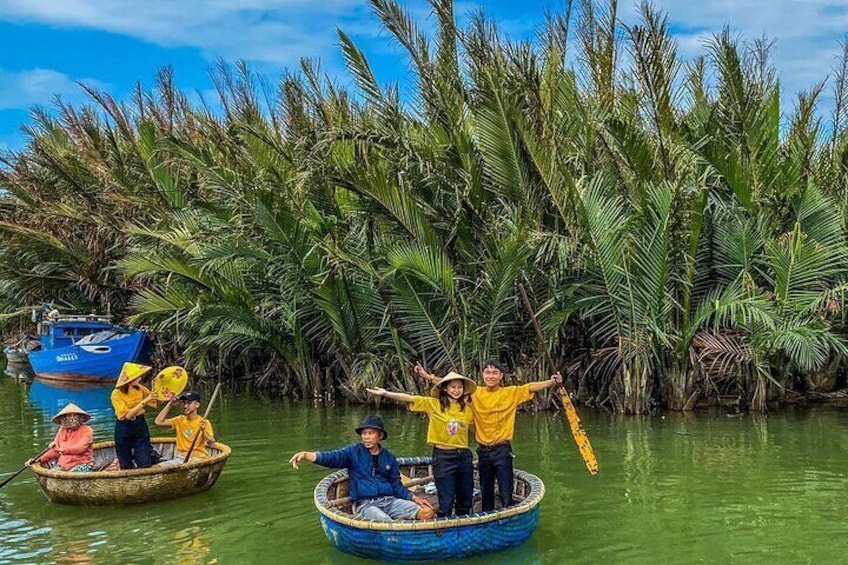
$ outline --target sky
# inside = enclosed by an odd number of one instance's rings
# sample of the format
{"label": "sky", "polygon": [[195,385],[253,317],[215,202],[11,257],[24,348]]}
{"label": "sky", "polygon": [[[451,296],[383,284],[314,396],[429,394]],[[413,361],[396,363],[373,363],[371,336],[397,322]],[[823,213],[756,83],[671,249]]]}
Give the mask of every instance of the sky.
{"label": "sky", "polygon": [[[55,96],[76,104],[86,101],[79,82],[105,90],[119,100],[126,99],[139,80],[144,87],[152,86],[157,69],[172,66],[179,87],[208,97],[213,87],[208,74],[219,58],[232,62],[243,60],[268,79],[276,79],[303,57],[321,59],[323,69],[347,83],[335,29],[345,30],[368,56],[379,82],[403,81],[409,71],[399,49],[393,45],[364,0],[0,0],[0,35],[4,48],[0,50],[0,148],[20,149],[24,139],[19,128],[29,120],[29,110],[33,105],[50,106]],[[833,75],[848,24],[848,3],[839,0],[654,0],[656,6],[666,12],[682,58],[687,59],[704,52],[704,40],[726,27],[750,40],[765,36],[776,41],[772,56],[784,91],[784,110],[789,110],[793,95]],[[561,0],[456,0],[455,9],[461,23],[469,12],[480,7],[513,39],[532,39],[546,12],[564,9]],[[401,0],[425,29],[431,12],[427,0]],[[627,25],[636,22],[637,4],[619,0],[619,16]]]}

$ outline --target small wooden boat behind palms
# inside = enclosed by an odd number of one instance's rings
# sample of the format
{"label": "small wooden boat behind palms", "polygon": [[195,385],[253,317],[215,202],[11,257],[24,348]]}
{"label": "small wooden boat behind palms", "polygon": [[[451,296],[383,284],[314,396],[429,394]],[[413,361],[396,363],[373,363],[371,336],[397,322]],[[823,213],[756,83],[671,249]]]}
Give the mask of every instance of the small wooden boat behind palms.
{"label": "small wooden boat behind palms", "polygon": [[[544,495],[544,484],[537,476],[515,469],[515,505],[489,512],[479,512],[480,504],[479,495],[475,497],[474,507],[479,511],[468,516],[445,518],[423,521],[400,520],[391,522],[364,521],[354,518],[349,500],[347,470],[340,470],[329,475],[319,482],[314,492],[314,502],[320,514],[320,520],[326,536],[338,549],[351,554],[368,558],[395,561],[415,561],[463,558],[501,550],[522,544],[529,538],[538,526],[540,503]],[[409,479],[408,484],[420,483],[433,474],[429,458],[400,458],[399,462],[402,474]],[[436,497],[429,497],[434,504]]]}
{"label": "small wooden boat behind palms", "polygon": [[[190,459],[187,465],[158,466],[142,469],[72,473],[35,464],[31,468],[35,472],[38,484],[52,502],[79,505],[111,505],[134,504],[161,501],[196,494],[209,489],[215,484],[231,452],[230,447],[217,442],[210,450],[210,457],[203,459]],[[94,468],[99,469],[108,466],[116,457],[113,441],[94,444]],[[153,438],[152,445],[165,459],[173,458],[175,438]]]}

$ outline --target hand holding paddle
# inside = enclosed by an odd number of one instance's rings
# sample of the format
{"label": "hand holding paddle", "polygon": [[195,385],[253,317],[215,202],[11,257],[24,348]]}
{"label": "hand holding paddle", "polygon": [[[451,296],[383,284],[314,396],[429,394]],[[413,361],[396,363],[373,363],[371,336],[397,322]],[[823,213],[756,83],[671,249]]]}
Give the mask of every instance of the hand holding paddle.
{"label": "hand holding paddle", "polygon": [[206,435],[202,432],[205,427],[205,422],[217,397],[221,386],[220,381],[215,388],[211,399],[204,414],[200,425],[201,431],[195,435],[187,454],[182,464],[188,463],[198,439],[202,435]]}
{"label": "hand holding paddle", "polygon": [[49,451],[53,446],[52,441],[42,452],[26,461],[23,467],[9,477],[0,484],[0,489],[1,489],[26,470],[33,463],[37,461]]}
{"label": "hand holding paddle", "polygon": [[[599,472],[598,464],[589,440],[581,424],[580,419],[567,391],[562,383],[561,374],[558,382],[556,377],[552,377],[557,384],[564,410],[571,429],[572,434],[588,470],[593,476]],[[523,285],[519,282],[518,287],[521,298],[534,326],[539,341],[544,347],[545,341],[541,329],[534,313]],[[545,346],[545,355],[550,368],[555,369],[553,360]]]}

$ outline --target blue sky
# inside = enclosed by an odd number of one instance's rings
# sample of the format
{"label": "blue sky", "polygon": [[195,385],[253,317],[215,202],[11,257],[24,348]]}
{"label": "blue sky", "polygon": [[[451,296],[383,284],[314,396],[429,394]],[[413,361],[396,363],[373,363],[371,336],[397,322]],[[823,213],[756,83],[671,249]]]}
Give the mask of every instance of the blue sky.
{"label": "blue sky", "polygon": [[[79,80],[105,90],[120,100],[127,97],[138,80],[149,87],[158,68],[173,66],[178,84],[184,89],[208,93],[212,87],[208,73],[218,56],[231,61],[243,59],[268,78],[277,78],[286,67],[295,66],[301,57],[320,58],[326,71],[342,76],[342,65],[334,28],[343,28],[368,55],[381,82],[403,78],[407,68],[397,49],[391,47],[365,0],[0,0],[0,33],[5,49],[0,50],[0,147],[17,148],[21,145],[20,125],[28,120],[28,109],[34,105],[48,105],[56,94],[69,101],[84,101],[84,95],[76,84]],[[819,0],[654,0],[655,5],[666,11],[684,59],[703,51],[703,40],[727,25],[749,39],[765,35],[777,41],[773,54],[787,97],[831,75],[841,49],[839,43],[848,27],[848,2]],[[544,9],[560,10],[563,2],[547,0],[456,0],[456,11],[460,16],[481,5],[513,38],[529,38],[543,19]],[[423,23],[428,18],[429,6],[425,0],[403,0],[403,4]],[[626,24],[635,22],[636,4],[619,0],[621,18]]]}

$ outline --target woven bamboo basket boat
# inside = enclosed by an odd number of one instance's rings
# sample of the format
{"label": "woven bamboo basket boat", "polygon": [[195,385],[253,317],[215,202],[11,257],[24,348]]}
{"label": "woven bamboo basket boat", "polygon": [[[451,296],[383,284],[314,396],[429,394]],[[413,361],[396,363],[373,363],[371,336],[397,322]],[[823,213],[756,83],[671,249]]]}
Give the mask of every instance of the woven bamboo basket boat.
{"label": "woven bamboo basket boat", "polygon": [[[51,501],[64,504],[83,505],[114,505],[135,504],[160,501],[196,494],[210,489],[216,482],[231,452],[230,447],[217,442],[209,451],[210,457],[202,459],[190,459],[187,465],[167,466],[156,466],[142,469],[72,473],[36,464],[31,465],[39,486]],[[94,444],[94,468],[99,469],[109,465],[116,457],[113,441]],[[151,443],[164,459],[173,458],[175,438],[152,438]]]}
{"label": "woven bamboo basket boat", "polygon": [[[314,502],[320,514],[319,518],[326,536],[340,550],[361,557],[393,561],[421,561],[463,558],[498,551],[524,543],[533,533],[538,526],[540,506],[545,491],[543,482],[536,476],[520,470],[514,470],[515,490],[514,505],[488,512],[480,512],[480,497],[476,494],[474,505],[477,512],[467,516],[434,519],[426,521],[404,520],[389,522],[364,521],[354,518],[348,495],[348,470],[340,470],[329,475],[320,481],[314,491]],[[405,483],[412,484],[427,481],[432,474],[429,457],[402,458],[398,460]],[[436,506],[435,497],[428,497]],[[479,486],[477,476],[474,485]],[[425,495],[421,490],[415,494]]]}

